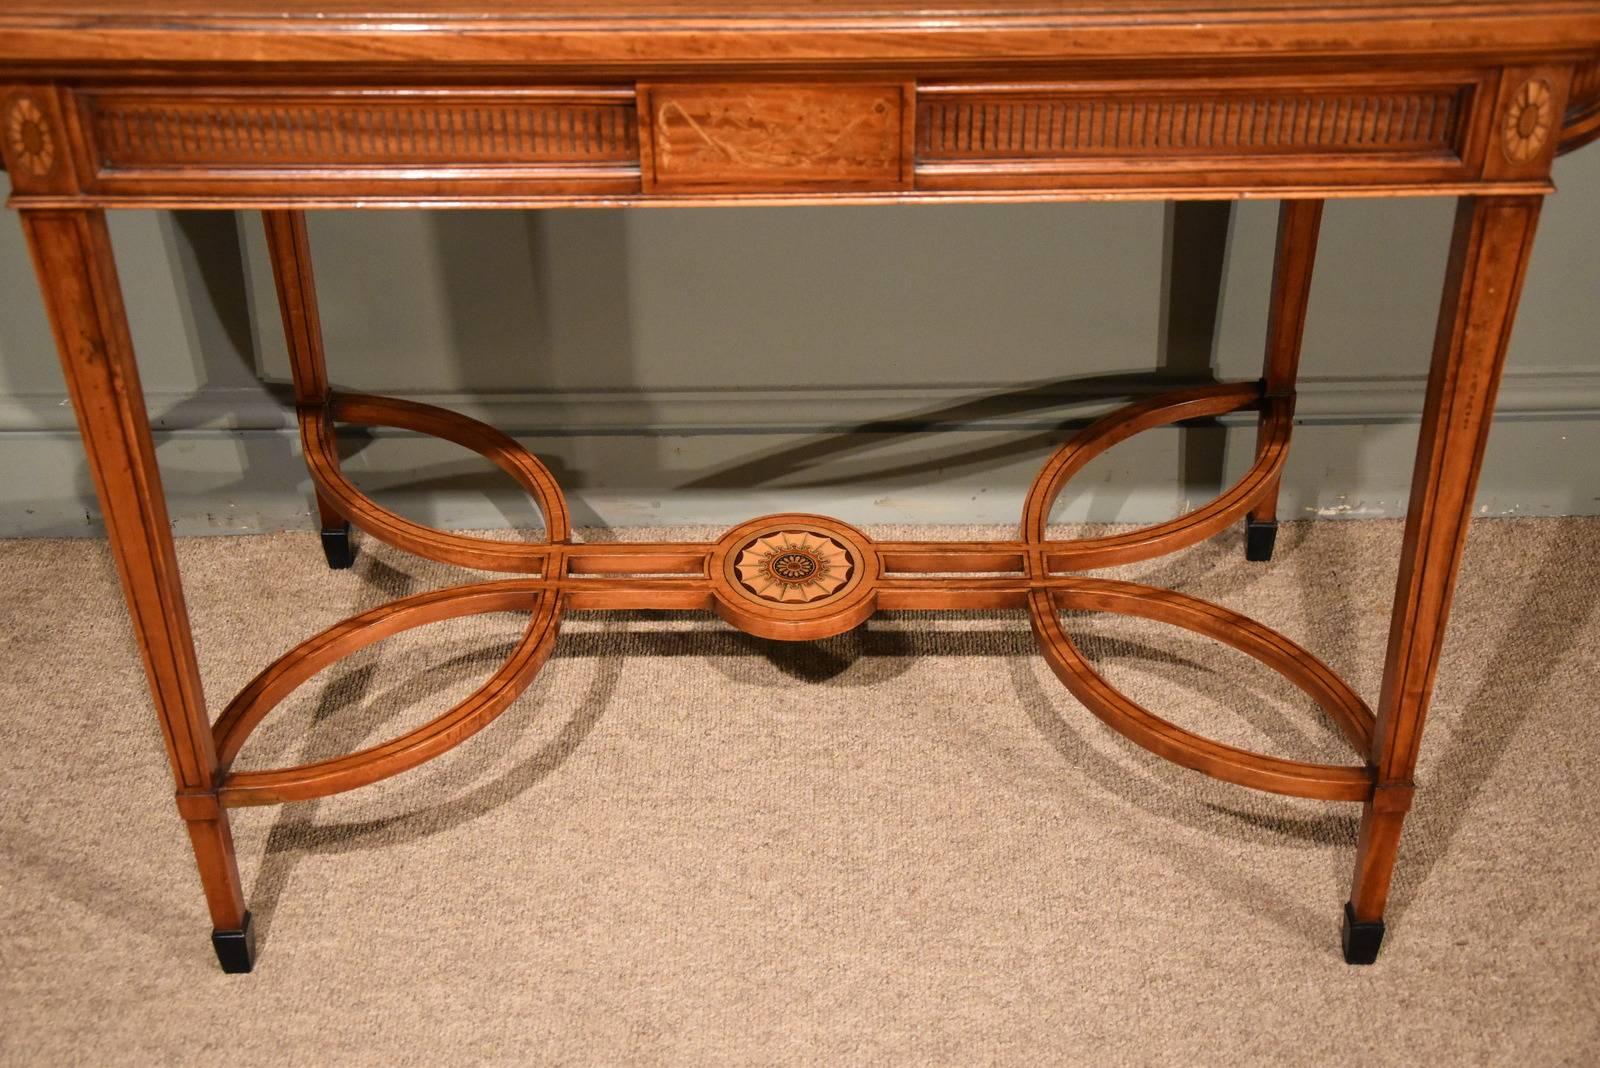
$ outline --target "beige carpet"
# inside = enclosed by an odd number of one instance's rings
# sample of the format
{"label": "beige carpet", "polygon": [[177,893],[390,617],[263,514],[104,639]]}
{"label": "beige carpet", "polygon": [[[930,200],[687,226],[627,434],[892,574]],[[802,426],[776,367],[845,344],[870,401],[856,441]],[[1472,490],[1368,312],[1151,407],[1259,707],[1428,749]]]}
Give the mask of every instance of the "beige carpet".
{"label": "beige carpet", "polygon": [[[103,545],[91,542],[0,542],[0,999],[0,1057],[8,1064],[1144,1064],[1595,1064],[1600,1057],[1600,744],[1600,520],[1482,521],[1473,532],[1390,914],[1390,939],[1377,966],[1351,969],[1337,955],[1337,925],[1353,853],[1354,809],[1251,794],[1163,764],[1110,734],[1043,667],[1021,616],[881,616],[854,634],[807,646],[748,639],[707,618],[573,615],[543,676],[496,724],[442,760],[363,792],[236,816],[241,865],[263,946],[254,976],[219,974],[153,717]],[[180,549],[214,708],[289,644],[357,610],[463,576],[366,543],[355,571],[329,574],[310,535],[185,540]],[[1374,699],[1399,535],[1396,523],[1289,525],[1274,565],[1246,565],[1237,535],[1128,573],[1239,607],[1309,646]],[[518,629],[515,616],[442,623],[387,642],[311,681],[251,739],[242,765],[297,763],[372,743],[438,711],[493,671]],[[1344,743],[1287,685],[1224,648],[1164,626],[1094,616],[1068,621],[1114,680],[1158,711],[1224,739],[1289,755],[1340,760]]]}

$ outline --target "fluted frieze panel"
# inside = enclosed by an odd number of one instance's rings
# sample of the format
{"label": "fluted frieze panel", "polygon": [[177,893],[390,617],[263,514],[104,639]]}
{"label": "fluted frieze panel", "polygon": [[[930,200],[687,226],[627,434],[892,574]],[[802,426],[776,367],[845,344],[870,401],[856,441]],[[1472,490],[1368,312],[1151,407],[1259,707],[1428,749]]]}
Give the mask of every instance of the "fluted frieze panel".
{"label": "fluted frieze panel", "polygon": [[630,89],[610,96],[585,93],[567,99],[556,93],[521,94],[513,92],[444,98],[422,93],[328,94],[313,96],[226,95],[213,98],[165,98],[132,92],[86,95],[82,106],[102,170],[114,172],[178,166],[245,169],[379,165],[630,164],[638,160],[637,118]]}
{"label": "fluted frieze panel", "polygon": [[918,102],[918,158],[936,163],[990,159],[1032,159],[1186,153],[1198,155],[1337,152],[1451,153],[1461,136],[1465,92],[1454,87],[1400,92],[1282,93],[1196,95],[1054,94],[1033,91],[926,95]]}

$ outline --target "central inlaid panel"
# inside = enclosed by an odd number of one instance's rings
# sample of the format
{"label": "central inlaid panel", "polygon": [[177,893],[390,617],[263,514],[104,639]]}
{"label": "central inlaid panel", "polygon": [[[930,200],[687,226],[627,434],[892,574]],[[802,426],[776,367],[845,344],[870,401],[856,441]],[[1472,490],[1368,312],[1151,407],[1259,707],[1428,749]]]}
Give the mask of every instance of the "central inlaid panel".
{"label": "central inlaid panel", "polygon": [[882,190],[902,187],[906,182],[907,90],[899,84],[765,84],[669,85],[640,86],[641,107],[649,117],[646,128],[644,179],[646,191],[681,192],[752,188]]}

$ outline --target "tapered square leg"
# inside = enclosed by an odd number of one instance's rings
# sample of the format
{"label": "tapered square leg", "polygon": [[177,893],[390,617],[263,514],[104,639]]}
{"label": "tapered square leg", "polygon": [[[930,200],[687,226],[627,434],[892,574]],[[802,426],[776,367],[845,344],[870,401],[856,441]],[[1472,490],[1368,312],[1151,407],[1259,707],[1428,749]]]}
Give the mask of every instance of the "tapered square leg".
{"label": "tapered square leg", "polygon": [[1344,907],[1344,914],[1341,937],[1344,958],[1347,964],[1365,965],[1374,963],[1378,955],[1386,929],[1384,921],[1357,921],[1352,905],[1347,902]]}
{"label": "tapered square leg", "polygon": [[1374,774],[1373,796],[1363,809],[1352,890],[1346,909],[1344,948],[1347,961],[1364,964],[1376,956],[1404,819],[1412,801],[1414,771],[1445,635],[1457,573],[1464,548],[1510,332],[1541,205],[1538,196],[1465,198],[1459,202],[1440,318],[1422,420],[1370,759]]}
{"label": "tapered square leg", "polygon": [[[309,411],[326,408],[330,395],[314,279],[310,241],[303,211],[276,210],[263,212],[262,216],[288,347],[296,406],[303,421]],[[356,550],[350,524],[319,490],[316,495],[320,527],[320,537],[328,568],[335,570],[349,569],[354,563]]]}
{"label": "tapered square leg", "polygon": [[[1257,443],[1258,461],[1269,446],[1265,431],[1274,405],[1292,407],[1300,357],[1323,206],[1322,200],[1285,201],[1280,208],[1262,385],[1264,401]],[[1268,562],[1273,556],[1277,530],[1277,507],[1282,479],[1274,479],[1265,494],[1258,499],[1247,515],[1246,556],[1250,562]]]}
{"label": "tapered square leg", "polygon": [[[248,934],[247,915],[227,817],[216,799],[222,774],[201,680],[155,452],[103,211],[86,210],[25,210],[22,222],[35,263],[118,570],[134,635],[140,645],[155,708],[174,775],[179,812],[185,820],[214,929]],[[239,945],[229,940],[230,960],[240,960]]]}
{"label": "tapered square leg", "polygon": [[255,938],[251,913],[245,911],[240,929],[212,929],[212,943],[222,970],[229,974],[244,974],[253,971],[256,954]]}

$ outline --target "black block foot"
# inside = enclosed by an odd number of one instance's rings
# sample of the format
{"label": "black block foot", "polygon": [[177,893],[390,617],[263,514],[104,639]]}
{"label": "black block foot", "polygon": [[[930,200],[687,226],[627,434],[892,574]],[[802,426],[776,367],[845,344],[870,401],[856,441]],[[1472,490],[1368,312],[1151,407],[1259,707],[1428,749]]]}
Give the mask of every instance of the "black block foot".
{"label": "black block foot", "polygon": [[1342,943],[1344,958],[1348,964],[1371,964],[1375,962],[1385,933],[1385,924],[1382,920],[1365,922],[1356,920],[1352,906],[1346,902],[1342,930]]}
{"label": "black block foot", "polygon": [[341,527],[321,530],[321,542],[329,568],[339,570],[350,568],[354,563],[356,552],[351,526],[347,523]]}
{"label": "black block foot", "polygon": [[214,929],[212,933],[212,943],[222,969],[227,974],[251,973],[255,961],[256,949],[251,913],[245,912],[241,929],[232,930]]}
{"label": "black block foot", "polygon": [[1257,562],[1270,561],[1273,555],[1278,524],[1276,520],[1266,521],[1246,520],[1246,555],[1248,561]]}

